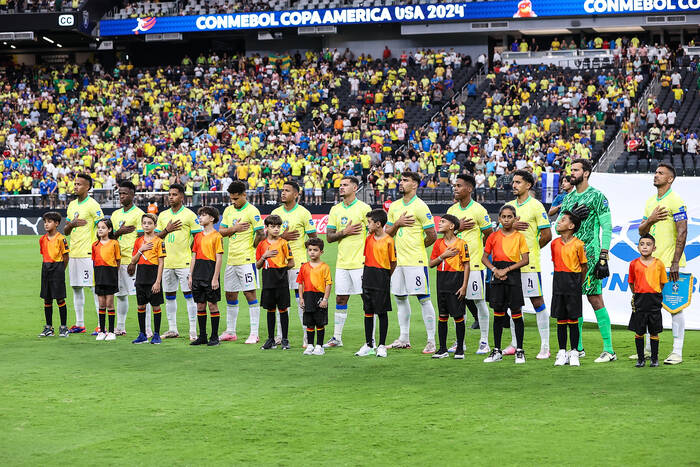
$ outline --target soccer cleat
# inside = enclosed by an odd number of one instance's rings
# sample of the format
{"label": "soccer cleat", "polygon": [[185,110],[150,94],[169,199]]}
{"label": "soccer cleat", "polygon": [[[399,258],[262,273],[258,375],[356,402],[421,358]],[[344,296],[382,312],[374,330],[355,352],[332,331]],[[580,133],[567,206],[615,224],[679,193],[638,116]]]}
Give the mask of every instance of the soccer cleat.
{"label": "soccer cleat", "polygon": [[422,352],[424,354],[433,354],[437,351],[436,350],[435,342],[431,341],[428,341],[426,346]]}
{"label": "soccer cleat", "polygon": [[595,363],[602,363],[611,362],[617,360],[617,357],[615,353],[610,353],[606,351],[602,351],[601,356],[594,360]]}
{"label": "soccer cleat", "polygon": [[454,359],[463,359],[465,358],[464,353],[459,353],[455,352],[454,357]]}
{"label": "soccer cleat", "polygon": [[67,326],[60,326],[59,331],[59,337],[68,337],[68,336],[70,332]]}
{"label": "soccer cleat", "polygon": [[440,359],[445,358],[449,356],[449,351],[448,353],[447,349],[439,349],[433,354],[431,358],[436,359]]}
{"label": "soccer cleat", "polygon": [[97,334],[96,339],[98,341],[104,341],[106,337],[106,333],[101,332]]}
{"label": "soccer cleat", "polygon": [[[651,353],[650,350],[645,350],[644,354],[645,358],[649,358],[651,357]],[[638,358],[638,357],[637,353],[633,354],[628,357],[630,360],[637,360]]]}
{"label": "soccer cleat", "polygon": [[381,345],[377,347],[376,352],[376,356],[379,357],[386,358],[387,356],[387,349],[385,345]]}
{"label": "soccer cleat", "polygon": [[393,349],[410,349],[411,347],[410,342],[405,342],[398,339],[396,339],[393,343],[388,346],[388,348]]}
{"label": "soccer cleat", "polygon": [[100,327],[98,327],[100,326],[96,327],[94,331],[90,334],[94,336],[95,336],[99,334],[100,332]]}
{"label": "soccer cleat", "polygon": [[86,331],[85,327],[82,327],[74,325],[69,329],[69,333],[86,333]]}
{"label": "soccer cleat", "polygon": [[180,337],[178,332],[170,330],[165,333],[164,333],[162,337],[166,339],[173,338],[178,338]]}
{"label": "soccer cleat", "polygon": [[569,353],[569,365],[578,367],[580,366],[579,355],[577,350],[571,350]]}
{"label": "soccer cleat", "polygon": [[125,336],[127,334],[125,330],[120,329],[116,329],[118,330],[115,330],[115,335],[118,336]]}
{"label": "soccer cleat", "polygon": [[284,338],[283,338],[281,342],[281,346],[282,350],[289,350],[291,347],[288,339]]}
{"label": "soccer cleat", "polygon": [[[455,341],[453,345],[447,350],[449,354],[450,353],[455,353],[457,346],[457,342]],[[463,343],[463,351],[466,351],[466,343]]]}
{"label": "soccer cleat", "polygon": [[312,355],[314,348],[315,347],[311,345],[307,345],[303,352],[303,355]]}
{"label": "soccer cleat", "polygon": [[152,337],[149,339],[151,339],[150,342],[152,344],[161,344],[162,342],[160,335],[158,333],[154,333]]}
{"label": "soccer cleat", "polygon": [[478,355],[485,355],[489,354],[490,350],[490,348],[487,342],[480,342],[479,346],[476,352],[474,352]]}
{"label": "soccer cleat", "polygon": [[194,340],[190,342],[190,345],[194,346],[205,345],[208,343],[207,336],[205,335],[201,335],[203,336],[199,336]]}
{"label": "soccer cleat", "polygon": [[492,349],[488,357],[487,357],[483,360],[485,363],[489,363],[498,361],[502,361],[502,354],[500,350],[497,348],[493,348],[495,349]]}
{"label": "soccer cleat", "polygon": [[276,349],[277,346],[274,338],[268,338],[265,342],[261,347],[262,350],[265,350]]}
{"label": "soccer cleat", "polygon": [[198,339],[199,338],[196,332],[190,331],[189,336],[190,341],[192,342]]}
{"label": "soccer cleat", "polygon": [[282,342],[282,337],[280,336],[276,336],[274,340],[276,345],[280,345]]}
{"label": "soccer cleat", "polygon": [[650,360],[650,367],[658,367],[659,365],[658,356],[657,358],[651,357]]}
{"label": "soccer cleat", "polygon": [[132,344],[143,344],[148,342],[148,340],[147,336],[143,333],[139,333],[139,334],[136,339],[135,338],[132,342]]}
{"label": "soccer cleat", "polygon": [[516,351],[516,349],[514,346],[510,345],[501,353],[505,356],[506,355],[515,355]]}
{"label": "soccer cleat", "polygon": [[259,339],[258,335],[250,334],[248,338],[246,339],[245,344],[255,344],[259,342]]}
{"label": "soccer cleat", "polygon": [[636,365],[635,363],[635,367],[640,368],[645,366],[646,359],[642,358],[644,359],[638,359]]}
{"label": "soccer cleat", "polygon": [[669,365],[674,365],[682,363],[682,359],[681,355],[677,354],[678,353],[673,352],[664,360],[664,364]]}
{"label": "soccer cleat", "polygon": [[320,345],[316,345],[312,353],[312,355],[324,355],[325,353],[324,347]]}
{"label": "soccer cleat", "polygon": [[234,333],[230,333],[227,331],[222,334],[219,338],[220,341],[237,341],[237,335]]}
{"label": "soccer cleat", "polygon": [[217,346],[220,344],[220,340],[218,336],[214,336],[212,335],[207,343],[207,346]]}
{"label": "soccer cleat", "polygon": [[560,349],[557,354],[556,357],[555,361],[554,366],[563,366],[569,363],[569,356],[566,350],[562,349]]}
{"label": "soccer cleat", "polygon": [[116,341],[116,334],[112,332],[108,332],[104,340],[107,341]]}
{"label": "soccer cleat", "polygon": [[375,354],[374,350],[369,346],[365,343],[355,354],[355,356],[363,357],[373,355]]}
{"label": "soccer cleat", "polygon": [[42,331],[38,336],[39,337],[49,337],[54,335],[54,329],[53,327],[49,325],[45,325]]}
{"label": "soccer cleat", "polygon": [[540,351],[536,357],[536,359],[540,360],[549,359],[551,355],[549,348],[543,347]]}
{"label": "soccer cleat", "polygon": [[524,364],[526,360],[525,359],[525,355],[524,350],[520,349],[516,349],[515,359],[515,363],[518,364]]}
{"label": "soccer cleat", "polygon": [[326,344],[323,345],[324,348],[328,348],[341,347],[343,346],[342,340],[336,339],[335,337],[331,337]]}

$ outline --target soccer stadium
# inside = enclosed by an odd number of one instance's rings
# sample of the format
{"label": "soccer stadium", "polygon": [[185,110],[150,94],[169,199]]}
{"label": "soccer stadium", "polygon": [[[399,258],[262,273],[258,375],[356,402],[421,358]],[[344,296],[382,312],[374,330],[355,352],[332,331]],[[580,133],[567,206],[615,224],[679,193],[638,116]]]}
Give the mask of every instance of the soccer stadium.
{"label": "soccer stadium", "polygon": [[696,0],[475,0],[464,2],[425,0],[0,0],[0,152],[0,245],[2,278],[1,447],[8,465],[90,465],[98,462],[113,465],[302,465],[328,463],[347,465],[620,465],[697,463],[700,365],[700,183],[700,2]]}

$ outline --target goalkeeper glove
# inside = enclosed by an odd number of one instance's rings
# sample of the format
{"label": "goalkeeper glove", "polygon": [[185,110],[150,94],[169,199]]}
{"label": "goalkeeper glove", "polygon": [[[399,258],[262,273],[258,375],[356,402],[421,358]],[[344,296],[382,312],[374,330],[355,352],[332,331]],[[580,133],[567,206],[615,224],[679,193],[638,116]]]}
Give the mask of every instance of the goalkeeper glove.
{"label": "goalkeeper glove", "polygon": [[594,276],[598,279],[603,279],[609,276],[608,257],[607,252],[601,252],[597,263],[594,268]]}

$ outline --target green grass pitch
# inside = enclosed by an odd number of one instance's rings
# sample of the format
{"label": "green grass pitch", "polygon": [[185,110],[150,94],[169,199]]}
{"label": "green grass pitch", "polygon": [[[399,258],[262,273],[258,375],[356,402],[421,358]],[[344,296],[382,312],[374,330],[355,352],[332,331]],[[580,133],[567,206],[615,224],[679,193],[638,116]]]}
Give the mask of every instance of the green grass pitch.
{"label": "green grass pitch", "polygon": [[[160,346],[130,344],[137,328],[134,298],[127,320],[128,336],[113,343],[96,342],[90,335],[37,339],[43,324],[43,307],[39,294],[40,260],[36,237],[1,237],[0,242],[2,289],[0,293],[2,358],[0,365],[0,449],[4,465],[96,464],[165,465],[207,464],[301,465],[306,464],[383,465],[480,464],[484,465],[583,464],[600,465],[697,463],[699,451],[695,424],[700,413],[698,386],[700,379],[700,334],[687,332],[683,365],[636,369],[627,356],[633,352],[633,334],[622,328],[613,329],[613,339],[620,360],[611,364],[593,364],[592,359],[603,347],[595,325],[584,327],[584,341],[589,354],[578,368],[553,368],[553,360],[536,361],[539,339],[533,315],[525,315],[527,364],[516,367],[511,356],[498,364],[485,364],[474,353],[479,331],[467,330],[467,360],[432,360],[421,353],[426,334],[417,302],[412,301],[412,351],[390,351],[388,359],[353,357],[363,340],[361,301],[352,297],[344,337],[345,348],[329,350],[324,357],[301,356],[301,333],[295,312],[290,315],[292,351],[262,351],[239,341],[214,348],[191,348],[185,339],[166,341]],[[249,334],[247,306],[242,304],[237,333],[244,338]],[[91,297],[87,297],[86,319],[89,330],[97,324]],[[671,332],[661,333],[661,358],[671,350]],[[187,317],[180,293],[178,324],[186,335]],[[390,317],[389,340],[399,334],[395,311]],[[68,325],[75,324],[70,289],[68,293]],[[334,266],[335,246],[329,246],[323,258]],[[556,348],[556,331],[552,325],[551,342]],[[265,334],[265,319],[261,318],[261,334]]]}

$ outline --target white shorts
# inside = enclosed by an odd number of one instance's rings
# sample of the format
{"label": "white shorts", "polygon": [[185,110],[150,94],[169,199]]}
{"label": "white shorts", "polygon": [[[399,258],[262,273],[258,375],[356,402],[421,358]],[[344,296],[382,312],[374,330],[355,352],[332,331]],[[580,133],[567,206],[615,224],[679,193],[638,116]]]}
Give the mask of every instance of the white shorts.
{"label": "white shorts", "polygon": [[136,295],[135,285],[136,275],[130,276],[127,271],[128,265],[122,263],[119,268],[118,275],[119,292],[114,295],[117,296],[123,296]]}
{"label": "white shorts", "polygon": [[314,195],[317,196],[321,196],[322,194],[322,189],[318,188],[314,189]]}
{"label": "white shorts", "polygon": [[226,266],[224,276],[224,292],[242,292],[254,290],[258,289],[257,272],[256,267],[254,263],[240,265]]}
{"label": "white shorts", "polygon": [[521,283],[524,297],[539,297],[543,296],[542,290],[541,279],[541,272],[521,272]]}
{"label": "white shorts", "polygon": [[75,287],[90,287],[94,286],[94,271],[92,258],[69,258],[68,266],[69,268],[69,278],[70,286]]}
{"label": "white shorts", "polygon": [[466,296],[465,298],[469,300],[479,300],[484,299],[484,270],[475,270],[470,272],[467,287]]}
{"label": "white shorts", "polygon": [[337,268],[335,276],[335,289],[336,295],[362,295],[362,279],[363,269],[341,269]]}
{"label": "white shorts", "polygon": [[423,266],[397,266],[391,277],[391,285],[390,289],[392,294],[397,296],[418,295],[429,295],[430,293],[428,278],[428,268]]}
{"label": "white shorts", "polygon": [[178,288],[178,284],[183,292],[190,292],[190,287],[188,281],[190,270],[189,268],[183,268],[173,269],[169,268],[163,270],[162,287],[164,294],[177,292]]}
{"label": "white shorts", "polygon": [[298,290],[299,286],[300,285],[296,282],[299,272],[300,268],[297,268],[293,269],[289,269],[288,272],[288,276],[289,286],[290,290]]}

